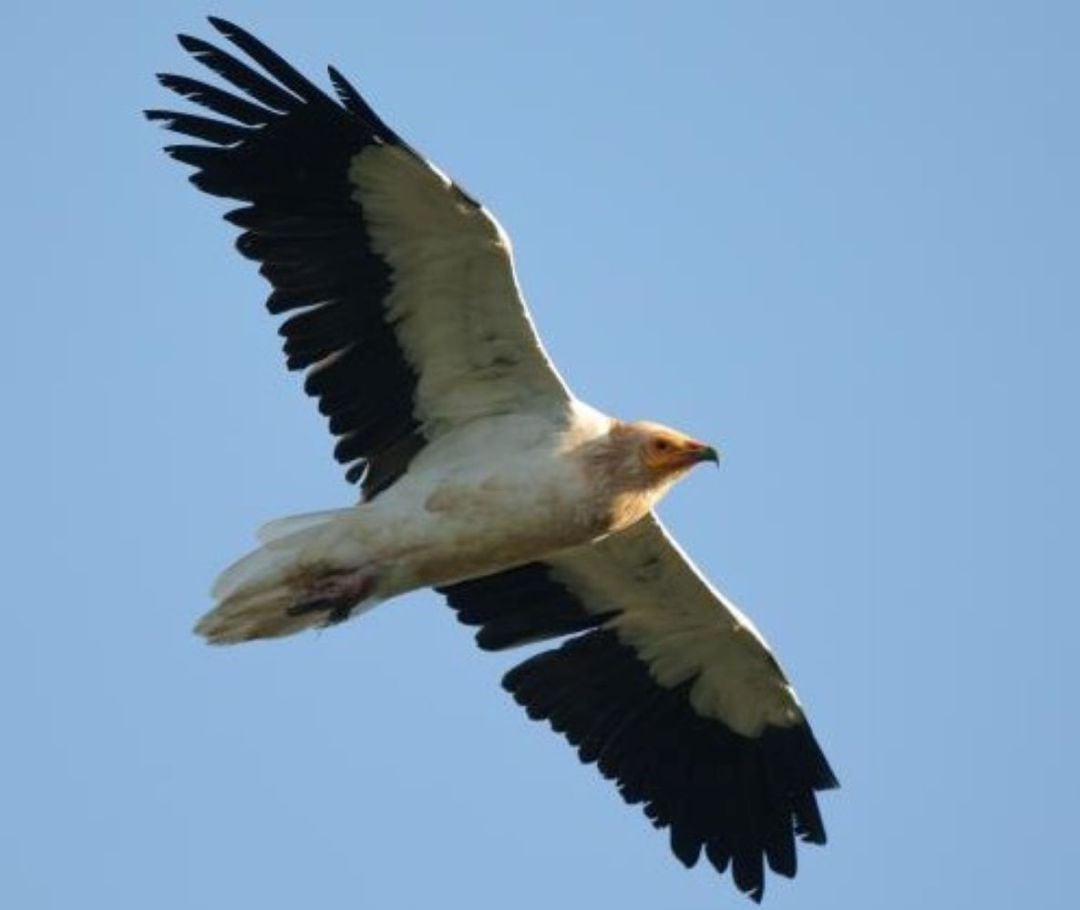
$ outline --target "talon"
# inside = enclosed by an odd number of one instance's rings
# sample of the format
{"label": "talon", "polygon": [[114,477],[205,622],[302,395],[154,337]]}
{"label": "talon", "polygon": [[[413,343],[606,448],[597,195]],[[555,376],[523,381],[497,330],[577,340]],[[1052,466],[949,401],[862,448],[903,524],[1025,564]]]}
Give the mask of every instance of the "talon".
{"label": "talon", "polygon": [[313,613],[326,612],[324,624],[328,626],[340,623],[349,618],[355,606],[368,597],[374,588],[375,576],[353,572],[326,576],[310,587],[307,593],[309,598],[287,607],[285,611],[288,616],[300,616]]}
{"label": "talon", "polygon": [[316,599],[318,600],[307,601],[287,607],[285,611],[288,616],[298,616],[310,613],[325,611],[333,611],[340,610],[340,606],[336,601],[325,599]]}
{"label": "talon", "polygon": [[333,608],[327,615],[325,621],[325,625],[329,626],[341,623],[348,619],[356,603],[342,603]]}

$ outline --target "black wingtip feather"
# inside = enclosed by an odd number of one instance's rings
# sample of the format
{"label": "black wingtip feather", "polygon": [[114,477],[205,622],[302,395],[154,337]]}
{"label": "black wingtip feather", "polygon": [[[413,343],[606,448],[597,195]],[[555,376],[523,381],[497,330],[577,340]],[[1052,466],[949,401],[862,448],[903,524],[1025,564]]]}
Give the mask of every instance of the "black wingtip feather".
{"label": "black wingtip feather", "polygon": [[794,815],[796,822],[796,834],[805,842],[823,845],[827,842],[827,836],[816,799],[812,791],[799,794],[796,798],[794,804]]}
{"label": "black wingtip feather", "polygon": [[[825,836],[813,791],[834,779],[818,762],[819,750],[808,727],[769,728],[757,738],[739,736],[717,722],[695,714],[689,699],[689,682],[671,690],[658,686],[632,649],[622,644],[611,629],[597,629],[523,661],[504,676],[503,685],[533,718],[545,719],[572,743],[581,743],[579,754],[584,761],[596,760],[601,771],[618,782],[620,792],[629,803],[644,802],[643,811],[656,827],[670,827],[671,850],[684,865],[693,866],[703,851],[719,873],[730,868],[734,884],[756,903],[761,901],[765,888],[765,866],[788,878],[796,874],[794,835],[818,844]],[[621,723],[612,723],[613,712],[621,717]]]}
{"label": "black wingtip feather", "polygon": [[[204,192],[248,203],[226,217],[246,232],[238,246],[244,255],[260,263],[260,271],[274,287],[266,306],[272,313],[316,309],[332,299],[339,309],[283,325],[287,365],[294,370],[315,366],[306,385],[328,417],[334,434],[350,440],[337,448],[349,482],[363,481],[362,494],[369,499],[397,480],[424,443],[412,407],[417,378],[386,319],[386,301],[394,280],[389,265],[372,247],[360,204],[354,198],[348,175],[350,160],[368,146],[393,141],[394,135],[350,86],[345,93],[349,101],[343,108],[252,34],[216,15],[209,24],[243,54],[243,60],[193,35],[178,35],[181,47],[228,84],[228,90],[190,77],[160,73],[160,85],[223,119],[163,111],[146,114],[176,132],[211,144],[206,146],[176,144],[165,149],[172,157],[197,169],[188,179]],[[356,349],[352,357],[324,362],[332,354]],[[339,78],[334,87],[348,85]]]}
{"label": "black wingtip feather", "polygon": [[697,833],[682,826],[672,826],[670,833],[670,844],[672,852],[686,868],[694,867],[700,856],[702,848],[702,842]]}
{"label": "black wingtip feather", "polygon": [[165,88],[218,114],[249,126],[263,126],[278,114],[196,79],[161,72],[157,77],[158,82]]}
{"label": "black wingtip feather", "polygon": [[143,111],[146,118],[152,121],[161,121],[164,127],[175,132],[222,146],[233,145],[243,141],[251,133],[246,128],[222,121],[195,115],[155,109]]}
{"label": "black wingtip feather", "polygon": [[213,27],[228,40],[247,54],[283,85],[309,103],[330,102],[322,91],[265,44],[244,29],[220,17],[208,16],[208,20]]}
{"label": "black wingtip feather", "polygon": [[334,66],[328,66],[327,70],[336,94],[345,108],[363,120],[375,133],[380,140],[408,147],[398,134],[390,128],[343,75]]}
{"label": "black wingtip feather", "polygon": [[227,52],[206,41],[182,33],[178,38],[179,43],[192,57],[236,87],[244,91],[266,106],[281,113],[295,111],[302,102],[300,98],[288,92]]}
{"label": "black wingtip feather", "polygon": [[369,110],[359,93],[345,77],[333,65],[327,65],[327,71],[333,87],[338,98],[345,108],[358,115],[365,116]]}

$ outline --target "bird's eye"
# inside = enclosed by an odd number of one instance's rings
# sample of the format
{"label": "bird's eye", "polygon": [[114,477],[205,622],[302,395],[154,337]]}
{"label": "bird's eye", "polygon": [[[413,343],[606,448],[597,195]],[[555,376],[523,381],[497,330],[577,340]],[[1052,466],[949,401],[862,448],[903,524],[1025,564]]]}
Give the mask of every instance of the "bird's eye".
{"label": "bird's eye", "polygon": [[655,447],[657,451],[664,452],[668,451],[670,448],[670,444],[665,440],[662,439],[655,442]]}

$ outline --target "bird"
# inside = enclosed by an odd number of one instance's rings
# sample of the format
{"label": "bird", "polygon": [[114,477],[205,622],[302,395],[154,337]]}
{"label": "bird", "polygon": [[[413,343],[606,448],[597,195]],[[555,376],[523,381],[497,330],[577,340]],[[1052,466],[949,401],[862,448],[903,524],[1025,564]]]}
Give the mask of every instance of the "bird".
{"label": "bird", "polygon": [[337,69],[327,68],[333,93],[327,94],[251,33],[221,18],[208,18],[233,51],[194,36],[178,35],[181,46],[217,79],[158,73],[158,82],[202,112],[151,109],[144,115],[184,138],[164,151],[193,170],[188,179],[203,192],[242,203],[223,217],[241,231],[235,244],[269,282],[268,311],[279,316],[287,368],[305,373],[304,385],[336,436],[335,457],[360,495],[346,507],[276,519],[258,530],[260,546],[224,570],[211,589],[215,605],[194,627],[210,644],[233,644],[333,626],[406,592],[431,587],[441,594],[486,651],[550,642],[504,675],[503,686],[534,720],[545,720],[655,825],[669,832],[671,852],[688,868],[704,858],[756,902],[765,894],[765,867],[786,878],[796,874],[796,842],[826,843],[817,792],[839,786],[794,689],[754,623],[704,578],[655,515],[658,502],[693,466],[719,460],[717,448],[657,422],[612,418],[575,397],[540,342],[516,280],[510,239],[491,212],[391,129]]}

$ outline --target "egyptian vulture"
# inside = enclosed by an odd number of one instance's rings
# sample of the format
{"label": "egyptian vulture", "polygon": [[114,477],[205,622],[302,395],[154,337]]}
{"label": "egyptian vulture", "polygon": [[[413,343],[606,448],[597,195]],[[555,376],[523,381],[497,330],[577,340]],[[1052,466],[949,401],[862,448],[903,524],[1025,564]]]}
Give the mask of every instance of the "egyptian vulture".
{"label": "egyptian vulture", "polygon": [[652,512],[660,497],[695,464],[718,458],[713,448],[659,424],[612,419],[576,399],[550,362],[534,330],[516,282],[509,239],[491,214],[396,134],[335,69],[328,70],[337,99],[329,97],[251,34],[213,17],[210,22],[247,60],[186,34],[179,43],[235,92],[182,75],[159,75],[160,84],[207,110],[210,116],[153,109],[146,116],[199,143],[169,145],[166,153],[196,170],[190,179],[200,190],[244,203],[224,216],[242,231],[236,244],[273,286],[266,305],[272,314],[290,314],[279,328],[289,369],[300,370],[338,442],[333,453],[362,493],[356,506],[273,521],[260,531],[262,546],[225,570],[212,589],[217,604],[195,627],[212,644],[236,643],[328,626],[410,590],[435,586],[487,650],[558,638],[563,642],[510,669],[502,683],[533,719],[545,719],[659,828],[669,828],[672,852],[689,867],[703,854],[720,873],[730,866],[735,886],[760,901],[766,866],[789,878],[796,873],[796,838],[821,845],[826,839],[814,792],[837,784],[789,682],[753,624],[702,577]]}

